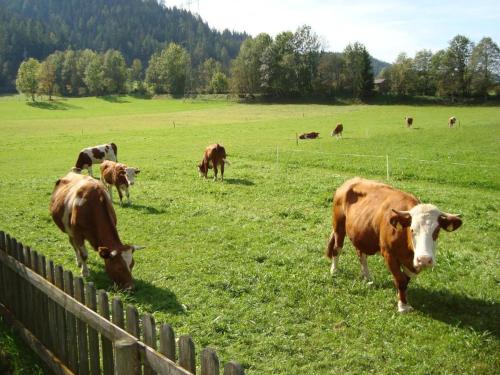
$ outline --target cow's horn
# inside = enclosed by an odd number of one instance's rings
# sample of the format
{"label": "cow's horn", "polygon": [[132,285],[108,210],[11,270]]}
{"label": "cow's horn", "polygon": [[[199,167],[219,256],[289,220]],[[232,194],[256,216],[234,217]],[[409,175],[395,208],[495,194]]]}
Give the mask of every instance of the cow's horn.
{"label": "cow's horn", "polygon": [[146,248],[144,247],[146,246],[132,245],[133,250],[138,250]]}
{"label": "cow's horn", "polygon": [[403,216],[410,215],[410,212],[408,211],[403,211],[392,209],[393,212],[399,215],[405,215]]}

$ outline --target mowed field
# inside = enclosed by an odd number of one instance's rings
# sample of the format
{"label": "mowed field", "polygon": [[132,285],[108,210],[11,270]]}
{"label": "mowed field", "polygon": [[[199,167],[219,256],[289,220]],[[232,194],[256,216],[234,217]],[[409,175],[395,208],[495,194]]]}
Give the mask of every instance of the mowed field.
{"label": "mowed field", "polygon": [[[178,334],[191,334],[199,350],[205,346],[215,348],[224,363],[233,358],[243,364],[247,374],[331,374],[335,373],[492,374],[500,369],[500,218],[500,107],[242,104],[223,101],[144,100],[127,97],[71,99],[30,105],[18,96],[0,98],[0,228],[78,274],[74,253],[66,237],[54,224],[47,209],[54,183],[74,165],[80,148],[114,141],[118,146],[118,160],[142,170],[131,190],[132,204],[120,207],[116,191],[114,199],[122,241],[148,247],[135,254],[136,291],[128,294],[116,293],[145,312],[153,313],[157,322],[169,322]],[[348,239],[340,260],[340,272],[332,278],[324,252],[331,229],[331,202],[334,189],[354,175],[386,181],[387,157],[389,163],[390,183],[447,212],[462,214],[464,225],[457,232],[440,234],[437,266],[410,282],[409,301],[416,310],[409,314],[397,314],[396,295],[390,274],[379,255],[367,259],[374,279],[373,285],[361,280],[357,256]],[[196,167],[206,146],[216,141],[225,145],[232,165],[226,169],[224,183],[199,178]],[[101,289],[114,290],[97,254],[89,248],[90,279]],[[320,131],[320,139],[296,142],[296,132]],[[328,134],[338,121],[344,123],[344,138],[338,141]],[[453,114],[461,121],[457,128],[448,129],[447,120]],[[405,129],[403,116],[414,116],[413,129]]]}

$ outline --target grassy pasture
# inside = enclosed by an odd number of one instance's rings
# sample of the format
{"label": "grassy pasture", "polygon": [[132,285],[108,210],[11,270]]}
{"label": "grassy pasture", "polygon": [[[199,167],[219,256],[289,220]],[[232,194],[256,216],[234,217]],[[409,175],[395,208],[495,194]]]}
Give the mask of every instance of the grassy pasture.
{"label": "grassy pasture", "polygon": [[[412,373],[419,374],[492,374],[500,369],[499,211],[500,203],[500,107],[285,105],[243,104],[221,101],[145,100],[128,97],[71,99],[33,105],[17,97],[0,97],[0,228],[77,273],[74,254],[64,234],[53,224],[47,209],[54,182],[73,166],[80,148],[113,141],[118,145],[118,160],[143,170],[131,191],[132,205],[120,207],[114,193],[119,229],[123,241],[148,247],[135,255],[136,291],[122,298],[155,315],[157,322],[170,322],[178,334],[191,334],[199,349],[210,344],[224,362],[234,358],[244,365],[248,374]],[[335,188],[348,178],[358,175],[385,181],[388,156],[391,183],[446,211],[463,214],[464,224],[456,233],[441,233],[437,266],[410,283],[409,300],[416,311],[406,315],[397,314],[395,288],[381,257],[368,258],[374,282],[371,286],[360,280],[358,259],[348,240],[340,260],[341,272],[332,279],[323,253],[331,228],[331,199]],[[196,167],[205,146],[216,141],[225,144],[232,165],[226,171],[224,184],[198,178]],[[112,289],[96,253],[90,250],[91,279],[99,288]],[[296,142],[294,134],[306,131],[320,131],[321,139]],[[338,121],[344,123],[344,138],[338,141],[328,135]],[[455,114],[461,126],[448,130],[446,119]],[[414,116],[414,129],[404,128],[404,115]]]}

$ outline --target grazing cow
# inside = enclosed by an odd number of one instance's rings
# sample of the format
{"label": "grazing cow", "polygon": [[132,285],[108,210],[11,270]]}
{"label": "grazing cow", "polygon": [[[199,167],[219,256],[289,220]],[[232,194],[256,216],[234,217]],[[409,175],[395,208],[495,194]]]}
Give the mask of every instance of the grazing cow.
{"label": "grazing cow", "polygon": [[409,128],[412,126],[413,122],[413,118],[411,117],[406,116],[404,119],[405,119],[406,126]]}
{"label": "grazing cow", "polygon": [[343,128],[343,124],[339,123],[338,123],[333,131],[332,130],[331,136],[333,137],[334,135],[337,139],[342,137]]}
{"label": "grazing cow", "polygon": [[207,178],[208,170],[214,168],[214,180],[216,180],[218,172],[218,167],[220,164],[221,172],[221,179],[223,182],[224,168],[226,162],[230,166],[230,162],[226,159],[226,152],[224,147],[218,144],[212,144],[205,149],[203,159],[198,165],[199,172],[200,176]]}
{"label": "grazing cow", "polygon": [[122,244],[116,228],[116,215],[109,196],[103,184],[92,177],[72,172],[56,182],[51,198],[50,208],[51,216],[58,227],[69,236],[69,240],[76,253],[77,263],[81,270],[82,276],[87,277],[89,273],[86,262],[88,255],[84,240],[88,241],[104,260],[106,274],[122,289],[129,289],[133,288],[132,269],[134,265],[133,252],[143,247]]}
{"label": "grazing cow", "polygon": [[452,128],[455,124],[457,121],[456,117],[454,116],[453,116],[449,118],[448,122],[449,128]]}
{"label": "grazing cow", "polygon": [[318,138],[320,133],[316,132],[312,132],[308,133],[304,133],[299,136],[299,139],[313,139]]}
{"label": "grazing cow", "polygon": [[92,171],[92,164],[97,164],[101,163],[105,160],[117,161],[117,146],[113,143],[91,147],[86,148],[81,150],[78,157],[75,167],[76,168],[82,169],[86,168],[90,176],[93,176]]}
{"label": "grazing cow", "polygon": [[112,198],[112,186],[115,186],[118,192],[120,200],[120,204],[122,204],[122,197],[123,199],[122,191],[124,191],[126,195],[128,203],[130,204],[129,187],[135,183],[135,176],[139,174],[140,170],[137,168],[129,167],[124,164],[106,160],[100,165],[101,177],[101,181],[107,188],[111,198]]}
{"label": "grazing cow", "polygon": [[398,312],[409,312],[412,308],[407,302],[406,290],[410,279],[424,269],[436,265],[436,243],[440,229],[450,232],[459,228],[462,222],[458,215],[454,215],[443,212],[433,205],[420,203],[414,196],[385,184],[357,177],[347,181],[335,191],[333,205],[333,228],[325,254],[332,260],[331,273],[336,272],[338,265],[338,257],[343,246],[346,233],[356,249],[360,260],[362,277],[369,279],[367,256],[380,252],[393,276],[394,283],[399,292]]}

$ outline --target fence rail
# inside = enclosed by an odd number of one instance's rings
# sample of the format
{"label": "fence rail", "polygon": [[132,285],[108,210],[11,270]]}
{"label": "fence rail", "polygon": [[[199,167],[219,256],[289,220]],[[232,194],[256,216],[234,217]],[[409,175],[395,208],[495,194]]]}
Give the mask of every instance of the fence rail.
{"label": "fence rail", "polygon": [[[144,313],[141,318],[136,307],[128,304],[125,309],[120,298],[113,298],[110,305],[107,293],[102,290],[96,291],[93,283],[85,283],[81,277],[73,277],[72,273],[53,263],[0,230],[0,314],[45,363],[54,374],[108,375],[153,374],[186,375],[197,373],[195,346],[190,336],[180,336],[178,340],[178,360],[176,364],[176,342],[174,330],[167,323],[157,326],[152,315]],[[215,350],[205,347],[200,354],[200,372],[205,375],[220,375],[220,363]],[[244,375],[243,369],[237,362],[229,361],[224,368],[224,375]]]}

